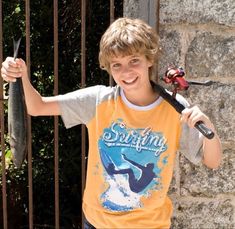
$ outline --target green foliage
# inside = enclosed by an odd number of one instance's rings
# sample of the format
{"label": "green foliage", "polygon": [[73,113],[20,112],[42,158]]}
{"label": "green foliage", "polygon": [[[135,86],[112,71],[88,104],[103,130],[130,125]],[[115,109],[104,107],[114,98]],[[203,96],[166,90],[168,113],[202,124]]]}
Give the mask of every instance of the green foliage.
{"label": "green foliage", "polygon": [[[34,220],[34,225],[49,225],[53,227],[54,223],[54,131],[54,121],[53,117],[38,117],[32,119],[33,188]],[[66,131],[61,120],[59,122],[59,170],[60,218],[61,228],[79,228],[81,221],[81,126],[76,126]],[[40,93],[45,96],[53,94],[54,86],[54,63],[53,20],[53,1],[41,0],[30,1],[30,34],[31,82]],[[81,14],[81,1],[74,0],[70,1],[59,1],[59,29],[58,33],[59,39],[59,93],[62,94],[75,90],[81,87]],[[108,84],[109,80],[108,74],[100,70],[98,62],[98,48],[100,37],[109,25],[109,1],[104,1],[100,0],[94,1],[89,0],[87,4],[86,27],[86,86],[98,84]],[[20,169],[16,169],[10,160],[11,154],[8,143],[6,156],[7,168],[6,178],[7,180],[7,200],[8,208],[9,228],[28,228],[28,173],[27,160]],[[26,52],[25,41],[26,32],[25,29],[25,0],[5,0],[3,3],[3,32],[4,58],[13,54],[13,38],[22,37],[19,53],[19,57],[25,59]],[[122,1],[115,1],[115,14],[117,18],[122,15]],[[0,216],[0,225],[2,221],[2,213]],[[0,202],[2,197],[0,194]]]}

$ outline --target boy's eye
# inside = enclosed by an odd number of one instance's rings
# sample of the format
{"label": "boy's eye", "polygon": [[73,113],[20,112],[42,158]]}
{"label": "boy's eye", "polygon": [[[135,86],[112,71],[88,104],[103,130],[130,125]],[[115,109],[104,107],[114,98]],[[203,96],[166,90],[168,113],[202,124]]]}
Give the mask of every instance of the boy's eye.
{"label": "boy's eye", "polygon": [[131,60],[131,63],[134,64],[138,64],[140,60],[137,58],[135,58]]}
{"label": "boy's eye", "polygon": [[116,69],[120,67],[121,65],[119,63],[115,63],[111,65],[111,68]]}

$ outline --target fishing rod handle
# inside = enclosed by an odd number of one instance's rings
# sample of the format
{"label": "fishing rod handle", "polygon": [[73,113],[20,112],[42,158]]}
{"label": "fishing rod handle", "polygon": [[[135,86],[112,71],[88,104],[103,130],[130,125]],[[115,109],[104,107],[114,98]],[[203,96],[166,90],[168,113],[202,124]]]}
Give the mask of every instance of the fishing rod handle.
{"label": "fishing rod handle", "polygon": [[[167,101],[171,106],[173,106],[176,111],[181,114],[182,112],[185,108],[185,106],[183,105],[174,98],[168,93],[166,91],[163,87],[157,84],[156,83],[155,87],[159,93],[161,97]],[[205,125],[202,121],[199,121],[195,124],[195,128],[200,131],[203,135],[209,139],[212,139],[214,136],[214,132]]]}
{"label": "fishing rod handle", "polygon": [[205,125],[202,121],[198,121],[197,123],[196,121],[195,128],[197,129],[206,137],[209,139],[212,139],[214,136],[214,132]]}
{"label": "fishing rod handle", "polygon": [[[205,125],[202,121],[199,121],[195,123],[194,127],[198,130],[206,137],[209,139],[212,139],[214,136],[214,132]],[[175,108],[178,113],[182,113],[182,111],[186,108],[175,99],[173,103],[172,99],[171,101],[168,100],[171,105]]]}
{"label": "fishing rod handle", "polygon": [[[195,123],[194,127],[202,133],[206,138],[211,139],[214,137],[214,132],[205,125],[202,121],[199,121]],[[175,108],[178,113],[182,113],[182,111],[186,108],[175,99],[173,103],[170,101],[169,101],[171,105]]]}

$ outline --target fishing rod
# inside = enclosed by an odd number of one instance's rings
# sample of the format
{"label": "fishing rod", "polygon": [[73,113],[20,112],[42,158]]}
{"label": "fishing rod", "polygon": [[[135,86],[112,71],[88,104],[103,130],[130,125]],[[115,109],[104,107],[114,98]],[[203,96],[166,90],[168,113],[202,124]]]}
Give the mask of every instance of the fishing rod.
{"label": "fishing rod", "polygon": [[[178,113],[182,113],[182,112],[186,107],[176,100],[176,95],[179,90],[187,90],[189,87],[189,85],[196,85],[209,86],[214,82],[210,81],[203,82],[191,81],[186,81],[184,77],[185,73],[182,67],[180,67],[170,66],[165,73],[165,75],[161,78],[165,83],[174,85],[173,86],[173,88],[172,95],[167,92],[163,87],[158,84],[155,84],[155,87],[159,93],[161,97],[165,99],[169,104],[173,106]],[[203,135],[209,139],[212,139],[214,136],[214,132],[205,125],[202,121],[198,121],[195,125],[195,128],[199,130]]]}

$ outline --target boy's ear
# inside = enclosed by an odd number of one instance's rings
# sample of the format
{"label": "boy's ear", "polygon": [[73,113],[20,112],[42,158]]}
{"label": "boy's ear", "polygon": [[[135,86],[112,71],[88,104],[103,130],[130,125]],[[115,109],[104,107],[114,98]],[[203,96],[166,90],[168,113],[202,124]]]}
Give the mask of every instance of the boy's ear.
{"label": "boy's ear", "polygon": [[152,61],[148,61],[148,67],[152,67],[154,63],[153,59]]}

